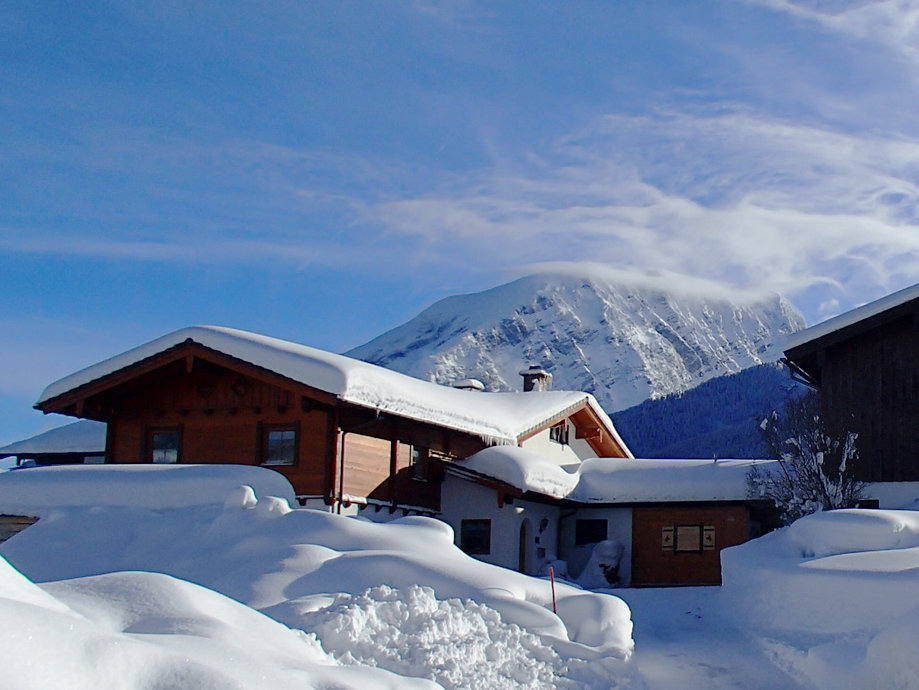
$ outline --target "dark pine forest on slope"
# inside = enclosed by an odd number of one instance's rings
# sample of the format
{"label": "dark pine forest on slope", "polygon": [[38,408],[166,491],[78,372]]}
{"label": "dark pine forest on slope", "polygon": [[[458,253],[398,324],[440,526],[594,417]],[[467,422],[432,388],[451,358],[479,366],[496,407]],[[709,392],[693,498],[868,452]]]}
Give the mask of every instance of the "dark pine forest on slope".
{"label": "dark pine forest on slope", "polygon": [[792,379],[787,368],[780,364],[765,364],[746,369],[738,373],[713,379],[685,392],[647,401],[633,407],[611,415],[617,429],[636,457],[657,458],[768,458],[769,453],[761,437],[759,424],[763,417],[774,411],[781,412],[788,397],[803,393],[806,389]]}

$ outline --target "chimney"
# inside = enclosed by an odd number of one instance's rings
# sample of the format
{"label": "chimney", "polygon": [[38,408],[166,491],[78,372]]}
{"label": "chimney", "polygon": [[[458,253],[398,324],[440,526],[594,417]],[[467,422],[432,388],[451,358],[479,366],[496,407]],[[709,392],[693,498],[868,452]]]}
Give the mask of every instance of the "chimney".
{"label": "chimney", "polygon": [[483,391],[485,387],[481,381],[473,378],[468,378],[455,381],[451,384],[453,388],[472,391]]}
{"label": "chimney", "polygon": [[550,390],[552,385],[552,374],[546,371],[543,367],[536,365],[532,365],[528,369],[518,372],[524,378],[523,387],[524,392],[535,391],[540,392]]}

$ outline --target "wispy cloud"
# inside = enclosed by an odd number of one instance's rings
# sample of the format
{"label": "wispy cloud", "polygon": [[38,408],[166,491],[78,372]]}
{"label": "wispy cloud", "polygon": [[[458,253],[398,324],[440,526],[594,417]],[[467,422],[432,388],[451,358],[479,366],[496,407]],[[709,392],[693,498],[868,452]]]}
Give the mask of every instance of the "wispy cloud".
{"label": "wispy cloud", "polygon": [[601,119],[595,128],[564,139],[552,152],[522,162],[512,174],[489,173],[460,191],[380,203],[367,210],[393,233],[414,237],[427,253],[470,265],[531,264],[546,260],[595,261],[642,270],[661,270],[715,280],[742,288],[767,288],[802,297],[816,288],[829,286],[842,306],[915,281],[919,271],[919,141],[858,135],[761,118],[742,111],[709,116],[668,113],[642,117],[612,116]]}
{"label": "wispy cloud", "polygon": [[819,24],[828,29],[866,40],[897,51],[914,62],[919,62],[919,4],[913,0],[746,0],[757,4],[764,5]]}

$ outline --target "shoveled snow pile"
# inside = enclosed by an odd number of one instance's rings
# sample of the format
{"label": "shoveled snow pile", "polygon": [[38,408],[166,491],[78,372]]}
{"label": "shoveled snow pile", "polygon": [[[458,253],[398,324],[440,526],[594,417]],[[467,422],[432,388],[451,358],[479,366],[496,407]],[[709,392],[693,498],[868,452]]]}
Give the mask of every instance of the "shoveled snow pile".
{"label": "shoveled snow pile", "polygon": [[[454,546],[451,527],[431,519],[411,517],[384,524],[308,510],[291,510],[286,500],[269,496],[259,499],[249,486],[235,488],[223,502],[153,511],[142,497],[138,506],[63,507],[0,546],[0,552],[32,581],[52,583],[45,588],[58,599],[62,580],[129,571],[166,574],[204,587],[241,602],[286,625],[316,636],[327,661],[355,671],[378,666],[400,676],[425,677],[447,688],[631,687],[633,683],[631,625],[628,607],[617,597],[586,592],[563,584],[558,585],[559,616],[552,613],[550,583],[473,560]],[[189,643],[181,609],[166,606],[166,599],[194,601],[196,596],[150,596],[150,584],[118,588],[116,611],[98,615],[121,620],[138,606],[166,607],[159,642],[179,649]],[[124,472],[120,495],[137,497],[144,493],[138,473]],[[141,635],[147,628],[118,624],[116,630]],[[194,682],[177,686],[234,687],[216,682]],[[246,681],[235,687],[270,687]],[[33,649],[32,659],[52,652]],[[240,645],[245,648],[248,632],[242,630]],[[131,601],[132,587],[142,601]],[[132,687],[148,687],[141,678]],[[88,656],[71,661],[79,667]],[[194,641],[204,648],[217,643]]]}
{"label": "shoveled snow pile", "polygon": [[491,688],[537,688],[576,687],[572,682],[564,679],[567,671],[565,663],[557,653],[537,636],[517,626],[505,624],[496,610],[470,600],[438,600],[432,588],[414,585],[403,591],[380,585],[357,595],[340,594],[327,606],[315,612],[302,614],[299,621],[301,626],[314,632],[323,642],[324,649],[341,661],[380,666],[401,674],[435,678],[448,687],[461,687],[469,683],[469,669],[475,668],[477,686]]}
{"label": "shoveled snow pile", "polygon": [[919,642],[914,631],[919,609],[919,513],[911,511],[851,509],[820,513],[800,519],[785,529],[722,552],[724,609],[765,638],[772,654],[785,665],[798,669],[819,687],[848,688],[919,688]]}

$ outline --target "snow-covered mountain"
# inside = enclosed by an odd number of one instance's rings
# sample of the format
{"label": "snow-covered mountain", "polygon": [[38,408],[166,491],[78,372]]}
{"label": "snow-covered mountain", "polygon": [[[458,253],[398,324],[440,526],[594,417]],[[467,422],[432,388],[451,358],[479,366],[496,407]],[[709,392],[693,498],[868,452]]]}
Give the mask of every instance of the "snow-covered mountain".
{"label": "snow-covered mountain", "polygon": [[622,281],[600,274],[585,277],[561,273],[532,275],[480,293],[449,297],[439,301],[409,321],[346,354],[411,375],[445,384],[469,377],[481,380],[488,390],[520,390],[520,370],[537,363],[553,373],[553,388],[591,391],[607,411],[614,412],[666,394],[682,392],[712,378],[779,359],[787,335],[804,327],[804,319],[787,301],[775,294],[727,296],[722,292],[682,288],[671,280]]}

